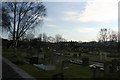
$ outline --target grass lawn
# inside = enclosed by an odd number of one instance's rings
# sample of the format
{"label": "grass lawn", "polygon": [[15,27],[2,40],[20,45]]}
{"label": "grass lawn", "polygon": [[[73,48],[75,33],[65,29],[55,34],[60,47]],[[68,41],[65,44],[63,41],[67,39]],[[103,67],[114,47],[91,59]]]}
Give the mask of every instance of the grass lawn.
{"label": "grass lawn", "polygon": [[[89,78],[87,79],[92,78],[92,73],[93,75],[92,70],[93,69],[87,68],[89,67],[74,64],[70,64],[69,67],[69,69],[63,70],[64,77],[67,78]],[[39,80],[42,78],[48,78],[52,79],[53,75],[57,74],[62,72],[60,67],[58,63],[57,68],[58,69],[51,71],[45,71],[41,69],[39,69],[35,67],[32,65],[27,64],[25,65],[18,65],[18,66],[33,76]],[[101,73],[100,77],[104,74],[101,72],[100,75]]]}
{"label": "grass lawn", "polygon": [[[78,65],[74,64],[69,64],[69,68],[65,70],[62,71],[61,67],[62,61],[62,59],[58,59],[57,61],[56,59],[56,70],[50,71],[45,71],[41,69],[36,68],[36,67],[31,64],[25,64],[27,63],[23,64],[18,64],[17,66],[19,67],[31,75],[39,80],[41,80],[41,78],[47,78],[52,79],[53,75],[58,74],[62,72],[63,72],[65,78],[89,78],[87,79],[93,78],[93,70],[91,69],[87,66]],[[3,50],[3,56],[7,58],[8,59],[13,62],[17,60],[24,61],[22,60],[26,60],[26,58],[21,56],[15,57],[12,56],[12,50]],[[90,60],[99,60],[96,56],[95,58],[91,58]],[[104,77],[103,76],[103,72],[100,72],[100,78]],[[18,56],[21,52],[20,49],[19,51],[17,51]],[[119,75],[113,74],[114,76],[112,77],[117,76]],[[110,61],[111,59],[110,57],[110,59],[108,58]]]}
{"label": "grass lawn", "polygon": [[[63,72],[63,73],[66,79],[67,78],[92,78],[92,70],[89,68],[84,66],[73,64],[69,64],[69,69],[67,69],[62,71],[61,69],[61,65],[62,61],[63,60],[59,59],[56,61],[56,70],[50,71],[45,71],[41,69],[39,69],[34,66],[30,64],[18,64],[17,66],[19,67],[28,73],[36,78],[40,79],[41,78],[51,78],[54,76],[52,75],[58,74],[62,72]],[[13,62],[17,60],[25,60],[25,58],[21,56],[16,57],[12,56],[12,51],[10,50],[4,50],[3,52],[3,56],[7,58],[8,59]],[[21,51],[17,52],[17,54],[21,53],[19,52]]]}
{"label": "grass lawn", "polygon": [[101,62],[110,61],[114,59],[115,58],[107,57],[106,59],[102,58],[104,59],[100,60],[100,57],[92,57],[88,59],[94,61],[101,61]]}

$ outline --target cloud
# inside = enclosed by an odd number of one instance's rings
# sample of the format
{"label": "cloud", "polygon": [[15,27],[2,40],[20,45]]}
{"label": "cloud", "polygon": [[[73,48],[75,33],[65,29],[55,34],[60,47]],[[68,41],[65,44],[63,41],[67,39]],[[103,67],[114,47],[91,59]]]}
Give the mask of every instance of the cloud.
{"label": "cloud", "polygon": [[46,26],[51,27],[56,27],[56,25],[52,24],[45,24]]}
{"label": "cloud", "polygon": [[99,28],[95,28],[85,27],[87,28],[82,28],[76,29],[77,32],[81,33],[85,33],[98,32],[99,30]]}
{"label": "cloud", "polygon": [[64,16],[63,16],[62,20],[65,20],[70,21],[68,20],[72,21],[71,20],[77,21],[76,20],[78,21],[79,13],[78,11],[74,11],[70,10],[72,11],[67,11],[63,12]]}
{"label": "cloud", "polygon": [[64,18],[62,19],[67,20],[71,20],[83,22],[94,22],[107,23],[117,20],[118,20],[118,0],[103,1],[99,0],[94,0],[90,2],[89,0],[86,4],[88,5],[86,5],[84,10],[80,11],[79,12],[79,8],[76,12],[75,10],[69,11],[64,12]]}
{"label": "cloud", "polygon": [[39,20],[44,20],[49,21],[53,21],[53,19],[52,18],[44,17],[38,17]]}
{"label": "cloud", "polygon": [[49,21],[53,21],[53,19],[51,18],[44,18],[44,20]]}
{"label": "cloud", "polygon": [[65,14],[70,16],[71,14],[71,16],[78,15],[78,13],[74,11],[69,11],[67,12],[62,12]]}
{"label": "cloud", "polygon": [[92,22],[90,21],[95,22],[100,22],[104,23],[109,22],[116,20],[117,20],[118,16],[118,5],[117,7],[118,3],[118,2],[113,0],[111,1],[106,2],[98,0],[94,0],[93,2],[89,2],[87,5],[85,10],[82,14],[79,19],[79,21],[86,22]]}

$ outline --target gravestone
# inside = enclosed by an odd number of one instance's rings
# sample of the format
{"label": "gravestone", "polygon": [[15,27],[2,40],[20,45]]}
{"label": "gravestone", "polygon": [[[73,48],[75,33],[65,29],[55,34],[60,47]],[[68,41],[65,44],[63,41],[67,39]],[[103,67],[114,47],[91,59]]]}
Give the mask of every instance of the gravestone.
{"label": "gravestone", "polygon": [[81,53],[79,53],[78,56],[81,57]]}
{"label": "gravestone", "polygon": [[93,78],[95,79],[100,77],[100,68],[98,67],[94,68],[93,69]]}
{"label": "gravestone", "polygon": [[31,57],[29,62],[31,63],[29,64],[38,64],[38,57]]}
{"label": "gravestone", "polygon": [[73,54],[73,57],[77,57],[77,54]]}
{"label": "gravestone", "polygon": [[83,60],[82,64],[85,65],[89,65],[89,58],[82,58],[82,62]]}
{"label": "gravestone", "polygon": [[104,72],[105,76],[109,74],[110,74],[110,69],[111,65],[110,62],[105,62],[104,65]]}
{"label": "gravestone", "polygon": [[57,74],[53,76],[53,80],[64,80],[64,76],[63,73],[58,73],[60,74]]}
{"label": "gravestone", "polygon": [[39,58],[44,58],[44,53],[41,53],[39,54],[38,55]]}
{"label": "gravestone", "polygon": [[117,72],[118,71],[119,61],[115,59],[113,59],[111,63],[112,65],[111,70],[112,68],[112,72]]}
{"label": "gravestone", "polygon": [[62,60],[62,69],[68,69],[69,67],[68,68],[69,64],[69,61],[68,60],[64,60],[63,62]]}
{"label": "gravestone", "polygon": [[101,52],[100,54],[100,60],[102,61],[103,60],[103,56]]}

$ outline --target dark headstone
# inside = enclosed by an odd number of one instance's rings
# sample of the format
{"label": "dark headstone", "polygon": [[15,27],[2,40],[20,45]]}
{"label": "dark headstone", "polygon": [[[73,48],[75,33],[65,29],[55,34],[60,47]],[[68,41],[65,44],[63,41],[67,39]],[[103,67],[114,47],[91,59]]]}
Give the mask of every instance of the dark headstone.
{"label": "dark headstone", "polygon": [[110,62],[105,62],[104,65],[104,72],[105,76],[109,74],[110,74],[110,70],[111,66]]}
{"label": "dark headstone", "polygon": [[98,67],[94,68],[93,69],[93,78],[95,79],[100,77],[100,68]]}
{"label": "dark headstone", "polygon": [[111,70],[112,68],[112,72],[117,72],[118,71],[119,61],[115,59],[113,59],[111,63],[112,65]]}
{"label": "dark headstone", "polygon": [[81,53],[79,53],[78,55],[80,58],[81,54]]}
{"label": "dark headstone", "polygon": [[60,74],[57,74],[53,76],[53,80],[64,80],[64,76],[63,73],[58,73]]}
{"label": "dark headstone", "polygon": [[83,63],[81,64],[85,65],[89,65],[89,58],[82,58]]}
{"label": "dark headstone", "polygon": [[73,57],[77,57],[77,54],[73,54]]}
{"label": "dark headstone", "polygon": [[38,64],[38,57],[31,57],[30,60],[30,64]]}
{"label": "dark headstone", "polygon": [[68,67],[69,65],[69,61],[68,60],[64,60],[63,62],[62,60],[62,69],[66,69],[70,67]]}

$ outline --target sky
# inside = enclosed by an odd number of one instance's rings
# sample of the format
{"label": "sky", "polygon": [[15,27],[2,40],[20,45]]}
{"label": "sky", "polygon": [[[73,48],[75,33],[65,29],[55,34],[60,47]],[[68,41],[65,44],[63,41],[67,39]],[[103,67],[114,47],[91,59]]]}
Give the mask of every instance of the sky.
{"label": "sky", "polygon": [[85,0],[81,2],[80,1],[78,2],[43,2],[47,9],[47,16],[44,20],[44,24],[36,30],[36,35],[40,34],[41,33],[45,33],[49,36],[56,36],[54,35],[59,34],[61,35],[66,39],[69,41],[71,40],[76,41],[97,41],[97,39],[100,29],[103,28],[111,29],[117,31],[118,29],[118,0],[111,0],[107,1],[103,0]]}
{"label": "sky", "polygon": [[[53,36],[53,37],[58,34],[62,35],[63,37],[69,41],[73,40],[74,41],[87,41],[85,42],[92,41],[97,41],[98,35],[101,28],[105,28],[110,29],[117,31],[118,31],[118,1],[120,0],[55,0],[57,1],[53,0],[51,1],[49,0],[49,3],[47,0],[42,2],[46,6],[47,10],[47,15],[44,19],[44,24],[41,26],[40,24],[35,30],[35,36],[37,36],[42,33],[46,33],[49,36]],[[7,36],[6,34],[3,36]]]}

